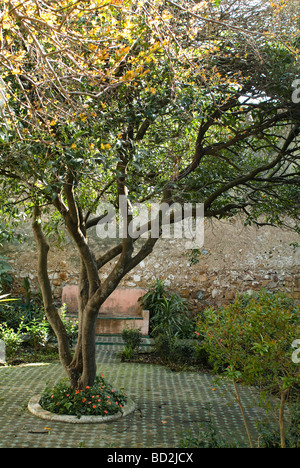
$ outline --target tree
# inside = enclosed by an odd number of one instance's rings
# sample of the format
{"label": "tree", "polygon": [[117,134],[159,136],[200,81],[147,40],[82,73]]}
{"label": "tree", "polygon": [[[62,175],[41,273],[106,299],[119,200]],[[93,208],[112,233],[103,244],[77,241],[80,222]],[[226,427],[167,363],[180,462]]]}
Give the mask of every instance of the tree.
{"label": "tree", "polygon": [[[9,215],[16,215],[22,207],[33,214],[33,228],[39,252],[38,280],[42,291],[46,315],[57,336],[61,361],[74,387],[92,385],[96,374],[94,334],[97,314],[100,307],[126,274],[152,252],[158,238],[151,235],[137,248],[140,231],[128,236],[133,218],[132,203],[155,199],[165,203],[203,203],[206,217],[231,216],[239,212],[245,212],[248,222],[283,224],[287,216],[296,225],[298,214],[297,198],[299,178],[298,162],[299,146],[299,108],[291,101],[292,85],[297,75],[299,31],[292,21],[292,11],[288,17],[292,28],[286,33],[280,25],[281,11],[274,10],[268,1],[264,1],[258,16],[256,1],[243,8],[243,2],[197,2],[96,0],[87,2],[62,0],[56,2],[41,0],[19,2],[11,0],[1,6],[1,40],[0,51],[2,120],[0,138],[1,159],[0,166],[2,210]],[[76,350],[72,356],[65,329],[53,300],[47,269],[48,242],[43,229],[46,216],[56,224],[61,220],[72,237],[80,258],[79,307],[79,332]],[[125,236],[102,256],[97,257],[88,243],[88,231],[108,214],[97,211],[103,199],[123,210]],[[101,269],[113,259],[118,259],[107,279],[100,281]],[[161,213],[157,217],[158,234],[161,235],[163,219]],[[247,17],[247,29],[242,18]]]}

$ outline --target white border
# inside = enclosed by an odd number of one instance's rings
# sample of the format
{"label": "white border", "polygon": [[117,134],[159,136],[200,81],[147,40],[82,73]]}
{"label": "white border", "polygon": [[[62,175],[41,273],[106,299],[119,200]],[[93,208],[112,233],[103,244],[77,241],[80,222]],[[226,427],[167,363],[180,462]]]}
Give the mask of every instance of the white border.
{"label": "white border", "polygon": [[104,423],[121,419],[126,416],[132,413],[136,408],[135,403],[131,400],[127,398],[127,402],[123,408],[123,412],[108,416],[84,416],[84,415],[79,418],[77,416],[67,415],[63,415],[52,413],[43,409],[39,403],[41,395],[34,395],[29,401],[28,406],[28,410],[34,415],[43,419],[53,421],[59,422],[63,422],[75,424],[94,423]]}

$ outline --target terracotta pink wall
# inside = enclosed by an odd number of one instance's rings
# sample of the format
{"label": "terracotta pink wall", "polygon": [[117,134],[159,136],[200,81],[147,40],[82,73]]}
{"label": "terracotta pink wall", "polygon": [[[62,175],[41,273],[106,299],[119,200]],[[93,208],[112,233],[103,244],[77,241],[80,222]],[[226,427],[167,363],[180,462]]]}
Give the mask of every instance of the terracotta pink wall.
{"label": "terracotta pink wall", "polygon": [[[109,296],[100,309],[100,313],[106,314],[121,315],[127,314],[128,315],[141,315],[141,307],[137,300],[146,293],[146,290],[141,288],[118,288]],[[77,297],[78,291],[78,286],[73,285],[63,287],[62,296],[62,303],[66,303],[68,312],[73,313],[78,312],[78,301]]]}

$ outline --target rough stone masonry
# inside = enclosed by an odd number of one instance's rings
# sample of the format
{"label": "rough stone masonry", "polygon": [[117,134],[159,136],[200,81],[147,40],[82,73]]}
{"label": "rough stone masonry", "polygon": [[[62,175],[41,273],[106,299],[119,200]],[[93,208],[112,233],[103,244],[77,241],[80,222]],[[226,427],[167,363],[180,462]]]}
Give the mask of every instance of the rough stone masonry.
{"label": "rough stone masonry", "polygon": [[[253,292],[265,287],[271,290],[282,290],[287,292],[297,300],[300,300],[300,284],[298,235],[290,231],[268,226],[263,227],[249,226],[245,227],[240,219],[233,218],[225,221],[205,220],[205,230],[204,245],[197,253],[184,249],[184,239],[160,239],[152,254],[124,278],[119,287],[146,287],[156,279],[163,279],[170,288],[181,293],[183,297],[191,299],[196,308],[227,303],[232,300],[237,292]],[[24,226],[25,241],[21,243],[6,244],[1,250],[0,254],[9,258],[14,278],[14,293],[23,293],[23,279],[28,276],[33,290],[38,290],[36,274],[37,255],[34,241],[29,224]],[[65,285],[77,284],[79,267],[79,260],[76,249],[67,235],[64,244],[59,247],[52,243],[49,258],[49,272],[55,297],[60,301],[62,289]],[[93,230],[90,241],[96,254],[103,252],[115,242],[110,239],[99,239]],[[115,261],[107,265],[101,274],[104,279]]]}

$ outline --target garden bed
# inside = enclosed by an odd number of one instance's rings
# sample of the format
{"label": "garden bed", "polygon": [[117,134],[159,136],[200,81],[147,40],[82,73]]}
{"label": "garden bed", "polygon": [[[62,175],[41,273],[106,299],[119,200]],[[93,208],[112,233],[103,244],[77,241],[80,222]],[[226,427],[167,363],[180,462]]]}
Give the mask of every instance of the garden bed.
{"label": "garden bed", "polygon": [[154,351],[146,352],[140,352],[140,351],[129,359],[124,359],[125,362],[132,363],[140,363],[145,364],[160,365],[166,367],[175,372],[181,372],[185,371],[194,372],[209,373],[211,370],[211,368],[207,366],[207,367],[199,363],[191,364],[169,360],[161,356]]}
{"label": "garden bed", "polygon": [[94,384],[81,389],[77,389],[71,386],[67,378],[62,378],[56,383],[54,387],[46,387],[41,395],[33,396],[30,400],[28,408],[32,413],[44,419],[74,423],[79,422],[93,422],[98,423],[116,420],[121,418],[134,411],[135,407],[134,403],[128,398],[122,390],[116,390],[102,377],[96,377]]}
{"label": "garden bed", "polygon": [[103,416],[94,416],[96,415],[82,416],[80,417],[72,415],[66,415],[56,414],[49,411],[43,409],[40,404],[41,395],[34,395],[30,400],[28,404],[28,410],[34,415],[40,418],[51,421],[71,423],[72,424],[82,424],[91,423],[95,424],[104,423],[115,421],[125,417],[130,414],[134,412],[135,408],[135,404],[132,400],[128,399],[126,404],[124,406],[122,412],[113,415]]}

